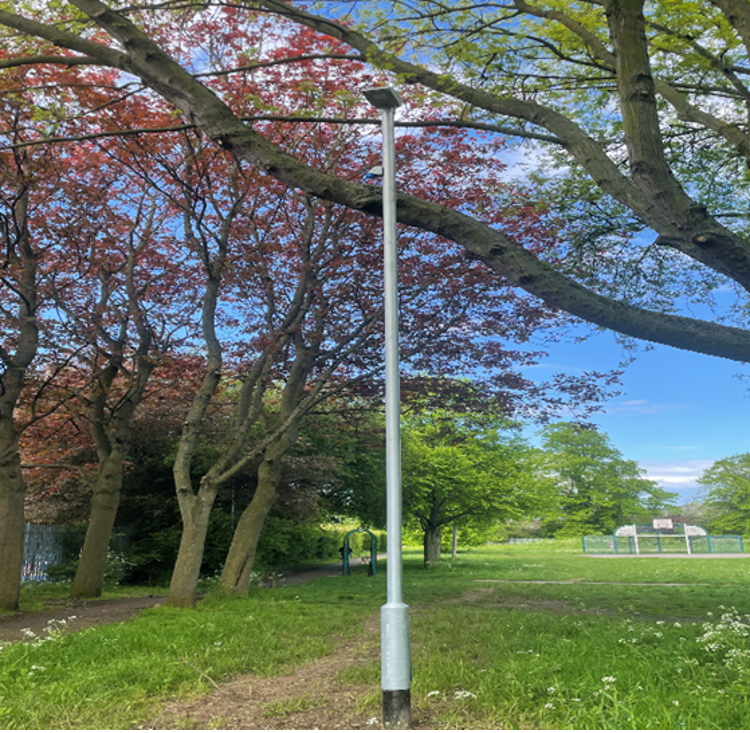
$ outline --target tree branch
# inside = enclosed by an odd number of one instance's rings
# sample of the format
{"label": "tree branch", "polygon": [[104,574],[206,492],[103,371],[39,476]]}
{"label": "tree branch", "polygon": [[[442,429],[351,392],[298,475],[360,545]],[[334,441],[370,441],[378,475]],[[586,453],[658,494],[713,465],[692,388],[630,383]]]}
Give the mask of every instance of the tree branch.
{"label": "tree branch", "polygon": [[62,65],[70,67],[80,65],[102,65],[99,59],[89,56],[81,56],[79,57],[67,56],[35,55],[5,59],[0,59],[0,69],[6,69],[27,66],[32,66],[48,64],[58,65]]}

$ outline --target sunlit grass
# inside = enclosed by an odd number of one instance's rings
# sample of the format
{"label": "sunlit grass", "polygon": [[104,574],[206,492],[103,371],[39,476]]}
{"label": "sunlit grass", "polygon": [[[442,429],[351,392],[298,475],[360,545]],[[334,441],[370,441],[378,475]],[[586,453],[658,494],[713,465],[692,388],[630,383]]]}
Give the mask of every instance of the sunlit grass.
{"label": "sunlit grass", "polygon": [[[411,606],[414,710],[442,728],[623,729],[745,729],[749,727],[750,627],[750,566],[747,559],[590,558],[581,555],[578,543],[547,542],[530,545],[487,547],[442,560],[435,569],[424,571],[418,550],[405,552],[405,600]],[[9,645],[0,654],[0,723],[5,728],[134,728],[154,714],[162,697],[199,694],[229,676],[246,671],[263,676],[280,674],[327,654],[340,639],[360,634],[364,620],[377,614],[385,596],[384,567],[372,579],[361,572],[273,590],[254,590],[247,598],[207,598],[196,610],[152,609],[130,621],[59,637],[53,630],[50,641]],[[355,705],[365,718],[377,713],[379,666],[375,663],[340,673],[370,687]],[[278,717],[315,704],[315,700],[303,694],[268,710]],[[552,585],[522,582],[551,579]],[[51,610],[51,619],[65,615]]]}
{"label": "sunlit grass", "polygon": [[[434,572],[466,578],[464,602],[436,602],[440,594],[433,594],[430,605],[413,609],[414,696],[418,706],[438,717],[446,728],[623,729],[746,729],[750,723],[750,705],[747,692],[750,649],[750,592],[747,581],[750,569],[747,559],[590,558],[581,556],[578,543],[548,543],[487,548],[444,563]],[[488,581],[552,580],[554,584]]]}
{"label": "sunlit grass", "polygon": [[[436,706],[446,728],[632,729],[709,729],[746,729],[750,714],[746,685],[747,640],[737,635],[722,652],[708,650],[708,643],[697,641],[706,632],[700,623],[655,621],[649,623],[598,616],[561,615],[523,610],[496,610],[486,605],[475,608],[442,608],[414,616],[415,697],[422,707]],[[732,667],[727,656],[734,649],[743,662]]]}
{"label": "sunlit grass", "polygon": [[218,680],[242,670],[261,675],[273,675],[326,654],[332,647],[332,636],[346,631],[346,609],[307,604],[297,599],[274,599],[268,591],[259,601],[249,598],[210,600],[191,612],[163,607],[145,611],[129,622],[89,629],[73,634],[7,646],[0,655],[0,723],[5,729],[129,728],[144,718],[162,696],[210,689],[210,679]]}

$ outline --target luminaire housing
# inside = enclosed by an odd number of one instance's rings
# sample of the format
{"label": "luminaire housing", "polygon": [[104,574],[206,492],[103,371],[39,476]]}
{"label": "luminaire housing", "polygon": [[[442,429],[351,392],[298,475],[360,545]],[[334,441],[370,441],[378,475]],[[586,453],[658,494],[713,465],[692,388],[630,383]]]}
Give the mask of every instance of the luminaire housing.
{"label": "luminaire housing", "polygon": [[403,103],[398,93],[393,89],[389,87],[377,87],[363,90],[363,94],[369,103],[374,107],[380,110],[387,109],[394,109],[400,107]]}

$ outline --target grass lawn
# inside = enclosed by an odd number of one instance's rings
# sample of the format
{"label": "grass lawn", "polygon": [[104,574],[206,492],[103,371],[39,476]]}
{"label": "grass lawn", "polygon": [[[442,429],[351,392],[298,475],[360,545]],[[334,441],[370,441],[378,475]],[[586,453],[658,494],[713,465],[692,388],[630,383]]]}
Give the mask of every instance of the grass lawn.
{"label": "grass lawn", "polygon": [[[504,545],[472,550],[425,572],[417,550],[405,553],[404,595],[411,608],[414,708],[425,711],[444,728],[611,729],[746,729],[750,727],[750,559],[638,558],[619,559],[582,557],[578,542],[545,542],[526,545]],[[4,728],[129,728],[144,723],[165,695],[193,695],[211,685],[196,669],[216,680],[244,672],[276,676],[327,654],[342,636],[356,637],[363,626],[352,621],[376,615],[385,595],[385,572],[371,578],[363,575],[329,578],[287,588],[255,590],[247,598],[208,598],[196,610],[152,609],[127,622],[5,647],[0,654],[0,725]],[[375,662],[346,672],[371,686],[369,706],[377,711],[380,666]],[[522,581],[577,581],[541,584]]]}

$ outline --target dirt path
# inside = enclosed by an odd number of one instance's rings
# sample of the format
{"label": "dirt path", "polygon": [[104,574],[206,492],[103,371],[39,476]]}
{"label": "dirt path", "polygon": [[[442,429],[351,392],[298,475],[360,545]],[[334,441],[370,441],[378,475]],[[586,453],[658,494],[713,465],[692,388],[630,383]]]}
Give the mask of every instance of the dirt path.
{"label": "dirt path", "polygon": [[[357,681],[357,668],[378,662],[379,654],[379,613],[362,622],[362,628],[342,638],[333,653],[281,677],[265,678],[244,674],[216,682],[197,669],[214,687],[210,693],[192,698],[169,698],[163,701],[157,714],[139,729],[144,730],[196,729],[253,730],[380,730],[380,690],[371,683]],[[144,609],[164,603],[166,596],[146,596],[140,598],[88,601],[55,600],[50,603],[55,608],[41,612],[23,612],[0,619],[0,641],[12,642],[26,638],[24,628],[39,636],[45,635],[45,628],[55,622],[67,631],[126,620]],[[340,561],[309,570],[267,579],[266,585],[277,587],[292,585],[341,573]],[[412,710],[412,729],[435,730],[435,724],[426,711]]]}
{"label": "dirt path", "polygon": [[[266,678],[245,674],[214,684],[214,691],[194,699],[176,698],[164,701],[160,711],[148,724],[141,726],[141,730],[197,729],[206,730],[381,730],[380,691],[377,684],[357,682],[357,670],[365,665],[376,663],[380,655],[379,638],[379,613],[363,621],[362,630],[349,640],[341,641],[333,653],[283,676]],[[429,712],[412,707],[412,729],[436,730],[436,724]]]}
{"label": "dirt path", "polygon": [[[166,601],[166,596],[150,596],[103,600],[50,599],[48,610],[29,612],[23,611],[10,615],[0,617],[0,642],[15,642],[30,638],[32,634],[36,636],[46,636],[49,625],[68,631],[76,631],[92,626],[119,622],[127,620],[142,610],[160,605]],[[278,587],[306,582],[320,578],[332,576],[341,572],[341,562],[334,562],[307,570],[275,575],[264,583],[268,586]]]}
{"label": "dirt path", "polygon": [[118,599],[86,601],[66,599],[49,599],[49,609],[43,611],[27,612],[19,612],[12,615],[0,617],[0,642],[15,642],[30,638],[46,636],[48,627],[70,631],[77,631],[90,626],[121,622],[128,619],[144,609],[153,607],[165,601],[166,596],[145,596]]}
{"label": "dirt path", "polygon": [[165,700],[159,714],[140,729],[151,730],[178,729],[269,730],[361,729],[376,726],[373,720],[378,711],[368,710],[363,700],[371,691],[371,686],[347,680],[347,672],[378,657],[377,619],[367,619],[361,634],[351,641],[342,642],[333,653],[284,676],[267,678],[244,674],[214,684],[214,691],[193,699],[177,698]]}

